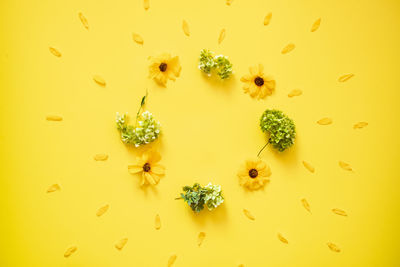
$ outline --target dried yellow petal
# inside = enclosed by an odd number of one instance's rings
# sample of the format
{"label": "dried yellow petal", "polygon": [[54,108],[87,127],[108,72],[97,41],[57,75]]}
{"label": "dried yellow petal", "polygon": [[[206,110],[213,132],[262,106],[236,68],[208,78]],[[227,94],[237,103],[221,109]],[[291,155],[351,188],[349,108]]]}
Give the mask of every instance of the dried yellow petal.
{"label": "dried yellow petal", "polygon": [[49,47],[50,52],[55,56],[57,57],[61,57],[62,55],[58,50],[52,47]]}
{"label": "dried yellow petal", "polygon": [[335,244],[330,242],[327,243],[327,244],[330,249],[335,252],[339,252],[341,251],[339,247]]}
{"label": "dried yellow petal", "polygon": [[367,122],[359,122],[355,124],[354,123],[353,129],[361,129],[369,125],[368,124]]}
{"label": "dried yellow petal", "polygon": [[270,25],[269,24],[272,17],[272,13],[269,13],[265,16],[264,21],[264,26]]}
{"label": "dried yellow petal", "polygon": [[222,29],[219,36],[218,40],[218,44],[222,44],[221,43],[224,39],[226,34],[226,30],[224,29]]}
{"label": "dried yellow petal", "polygon": [[244,267],[244,264],[239,264],[238,267]]}
{"label": "dried yellow petal", "polygon": [[78,14],[81,21],[83,25],[86,29],[89,29],[89,25],[87,20],[85,16],[80,12],[78,13],[80,14]]}
{"label": "dried yellow petal", "polygon": [[310,205],[309,205],[308,201],[304,198],[302,199],[301,200],[303,206],[307,211],[311,213]]}
{"label": "dried yellow petal", "polygon": [[233,2],[233,0],[226,0],[226,3],[229,7]]}
{"label": "dried yellow petal", "polygon": [[60,116],[54,115],[48,115],[47,117],[46,115],[46,120],[49,121],[61,121],[64,119]]}
{"label": "dried yellow petal", "polygon": [[101,86],[104,86],[102,87],[106,86],[106,82],[105,81],[102,77],[98,75],[94,75],[93,78],[94,81]]}
{"label": "dried yellow petal", "polygon": [[305,161],[302,161],[303,164],[305,168],[311,172],[312,173],[316,172],[315,171],[315,168],[309,163]]}
{"label": "dried yellow petal", "polygon": [[354,74],[346,74],[344,75],[339,77],[338,81],[340,82],[344,82],[348,80],[354,76]]}
{"label": "dried yellow petal", "polygon": [[288,95],[288,97],[291,97],[298,96],[302,95],[302,90],[298,89],[295,89],[291,91]]}
{"label": "dried yellow petal", "polygon": [[144,41],[143,39],[139,34],[133,33],[132,36],[134,41],[139,44],[143,45]]}
{"label": "dried yellow petal", "polygon": [[198,236],[198,240],[197,242],[198,246],[202,246],[201,245],[204,240],[206,236],[206,233],[204,232],[200,232]]}
{"label": "dried yellow petal", "polygon": [[190,35],[189,26],[187,22],[188,21],[183,20],[182,27],[185,35],[189,37]]}
{"label": "dried yellow petal", "polygon": [[255,220],[255,218],[251,213],[251,212],[246,209],[243,209],[244,214],[247,218],[251,220]]}
{"label": "dried yellow petal", "polygon": [[128,238],[124,238],[120,240],[115,244],[115,248],[119,250],[122,250],[128,241]]}
{"label": "dried yellow petal", "polygon": [[277,234],[279,240],[284,243],[287,244],[288,244],[288,240],[285,238],[279,233],[278,232],[278,236]]}
{"label": "dried yellow petal", "polygon": [[292,51],[295,47],[296,46],[292,43],[289,43],[288,45],[283,48],[281,52],[282,54],[286,54]]}
{"label": "dried yellow petal", "polygon": [[94,156],[94,160],[99,161],[104,161],[108,159],[108,155],[106,154],[97,154]]}
{"label": "dried yellow petal", "polygon": [[321,18],[320,18],[316,20],[313,24],[311,28],[311,32],[315,32],[320,26],[321,20]]}
{"label": "dried yellow petal", "polygon": [[96,213],[96,216],[100,217],[101,216],[109,209],[109,205],[107,204],[103,206],[98,209]]}
{"label": "dried yellow petal", "polygon": [[158,230],[161,228],[161,223],[160,216],[157,214],[155,218],[155,229]]}
{"label": "dried yellow petal", "polygon": [[331,210],[333,211],[332,212],[338,215],[343,216],[347,216],[347,213],[343,210],[335,208]]}
{"label": "dried yellow petal", "polygon": [[143,0],[143,6],[145,10],[148,10],[150,6],[149,0]]}
{"label": "dried yellow petal", "polygon": [[342,161],[339,161],[339,166],[343,169],[348,171],[352,171],[352,169],[350,165]]}
{"label": "dried yellow petal", "polygon": [[61,190],[60,186],[58,184],[54,184],[52,185],[47,189],[47,193],[55,192],[56,191]]}
{"label": "dried yellow petal", "polygon": [[170,256],[170,258],[169,258],[167,266],[169,267],[173,265],[176,260],[177,256],[178,255],[173,254],[175,255]]}
{"label": "dried yellow petal", "polygon": [[64,258],[65,256],[66,258],[70,256],[75,252],[77,251],[77,247],[76,246],[72,246],[66,250],[64,254]]}
{"label": "dried yellow petal", "polygon": [[328,125],[333,123],[331,122],[333,122],[331,118],[323,118],[317,121],[317,123],[321,125]]}

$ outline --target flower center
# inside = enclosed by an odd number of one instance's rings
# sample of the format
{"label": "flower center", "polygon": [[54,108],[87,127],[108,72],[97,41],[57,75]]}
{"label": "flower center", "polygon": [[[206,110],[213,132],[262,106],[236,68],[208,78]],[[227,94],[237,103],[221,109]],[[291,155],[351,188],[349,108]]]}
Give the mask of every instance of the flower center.
{"label": "flower center", "polygon": [[256,77],[254,81],[257,86],[262,86],[264,83],[264,79],[260,77]]}
{"label": "flower center", "polygon": [[159,69],[161,72],[165,72],[167,69],[167,64],[166,63],[162,63],[159,65]]}
{"label": "flower center", "polygon": [[258,171],[255,169],[251,169],[249,172],[249,176],[252,178],[256,178],[258,175]]}
{"label": "flower center", "polygon": [[145,163],[143,166],[143,171],[145,172],[149,172],[151,168],[151,167],[149,163]]}

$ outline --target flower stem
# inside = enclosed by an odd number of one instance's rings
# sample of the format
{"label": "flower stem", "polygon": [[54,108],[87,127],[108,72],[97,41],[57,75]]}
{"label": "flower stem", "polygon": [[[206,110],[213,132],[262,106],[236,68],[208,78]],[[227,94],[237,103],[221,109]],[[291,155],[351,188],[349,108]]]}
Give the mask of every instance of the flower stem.
{"label": "flower stem", "polygon": [[266,148],[269,143],[269,140],[262,148],[259,152],[258,151],[257,157],[259,157],[262,151]]}
{"label": "flower stem", "polygon": [[139,109],[137,113],[135,125],[135,127],[137,126],[137,122],[140,112],[142,108],[145,104],[148,97],[148,92],[146,89],[146,95],[142,97],[141,103]]}

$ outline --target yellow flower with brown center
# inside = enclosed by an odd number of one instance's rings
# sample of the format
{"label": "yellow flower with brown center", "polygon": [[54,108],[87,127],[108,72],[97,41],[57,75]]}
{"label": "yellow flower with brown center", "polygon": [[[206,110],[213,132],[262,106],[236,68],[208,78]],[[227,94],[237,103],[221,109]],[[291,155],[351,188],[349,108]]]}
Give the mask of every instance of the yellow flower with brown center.
{"label": "yellow flower with brown center", "polygon": [[155,185],[159,182],[161,177],[165,174],[165,167],[157,163],[162,159],[159,153],[154,151],[149,151],[144,153],[139,157],[137,157],[136,162],[132,165],[128,165],[128,170],[131,174],[135,174],[140,173],[142,177],[141,185],[148,184]]}
{"label": "yellow flower with brown center", "polygon": [[269,180],[269,176],[271,175],[271,171],[269,167],[265,162],[260,159],[252,159],[246,161],[243,165],[238,172],[239,181],[240,185],[241,185],[251,190],[255,190],[260,188],[264,186]]}
{"label": "yellow flower with brown center", "polygon": [[173,57],[168,53],[164,53],[159,56],[155,57],[149,57],[150,61],[149,70],[149,78],[153,79],[165,87],[168,79],[175,81],[175,80],[180,74],[181,68],[178,56]]}
{"label": "yellow flower with brown center", "polygon": [[249,93],[251,97],[261,99],[265,98],[267,95],[271,95],[274,90],[276,85],[275,80],[270,76],[264,75],[263,70],[263,65],[259,64],[258,66],[254,66],[249,68],[250,74],[246,75],[241,78],[241,81],[245,83],[243,88],[245,93]]}

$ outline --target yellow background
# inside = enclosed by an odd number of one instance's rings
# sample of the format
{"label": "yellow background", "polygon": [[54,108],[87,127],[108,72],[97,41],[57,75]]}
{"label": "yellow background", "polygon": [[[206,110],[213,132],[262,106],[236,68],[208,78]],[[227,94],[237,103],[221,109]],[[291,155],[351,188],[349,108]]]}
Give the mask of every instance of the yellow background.
{"label": "yellow background", "polygon": [[[400,6],[398,1],[310,1],[278,1],[234,0],[230,7],[222,0],[182,1],[150,0],[150,9],[145,12],[142,1],[53,1],[19,1],[0,2],[1,36],[0,108],[1,112],[1,233],[0,266],[165,266],[172,253],[178,255],[174,266],[236,266],[241,263],[247,266],[399,266],[399,137],[399,46]],[[127,168],[138,151],[123,144],[114,125],[116,111],[135,114],[147,87],[149,93],[148,108],[163,125],[163,135],[157,145],[168,173],[155,188],[140,188],[138,177],[128,173]],[[298,133],[295,146],[280,155],[269,148],[261,155],[272,168],[271,183],[263,190],[249,193],[239,186],[236,172],[247,157],[255,156],[267,139],[258,126],[260,116],[266,108],[278,108],[294,119]],[[211,181],[222,186],[226,202],[212,213],[207,211],[195,216],[184,202],[174,200],[183,186],[197,182],[204,184]],[[248,72],[248,66],[264,63],[266,73],[273,75],[277,83],[276,91],[271,97],[258,101],[243,93],[240,77]],[[180,57],[182,66],[181,77],[162,88],[148,78],[147,57],[169,52]],[[198,53],[203,47],[228,56],[234,65],[235,76],[225,82],[207,78],[197,68]],[[129,240],[123,251],[115,250],[114,243],[126,236]],[[104,89],[91,79],[97,73],[108,82]],[[103,204],[110,204],[110,210],[100,218],[94,215]],[[338,167],[339,159],[352,165],[354,172],[347,172]],[[70,245],[78,246],[77,252],[67,259],[62,256]],[[323,117],[332,117],[333,125],[321,126],[315,122]],[[106,152],[110,158],[104,162],[95,162],[93,155]],[[279,51],[292,41],[297,47],[284,56]],[[46,189],[53,183],[60,183],[61,191],[47,194]],[[326,242],[334,242],[343,250],[338,254],[328,249]],[[133,31],[144,37],[144,46],[133,43]],[[317,169],[313,175],[302,166],[303,160],[310,162]],[[300,200],[304,197],[310,202],[312,215],[302,208]],[[347,210],[348,217],[337,216],[331,212],[332,207]],[[77,12],[83,12],[89,23],[89,30],[84,29]],[[311,34],[310,27],[317,18],[322,18],[320,29]],[[352,125],[361,120],[370,124],[362,130],[353,130]],[[189,23],[191,34],[188,38],[182,31],[182,19]],[[354,78],[339,84],[338,76],[354,72]],[[47,122],[46,115],[61,115],[63,122]],[[200,248],[196,242],[200,230],[208,235]],[[154,216],[160,213],[162,229],[154,230]],[[243,215],[243,208],[250,210],[257,219],[252,222]],[[221,28],[226,28],[226,39],[218,46],[218,36]],[[289,91],[300,88],[303,96],[288,98]],[[63,53],[60,59],[49,53],[49,45]],[[263,19],[271,11],[273,15],[269,26],[263,26]],[[277,232],[289,240],[288,246],[278,240]]]}

